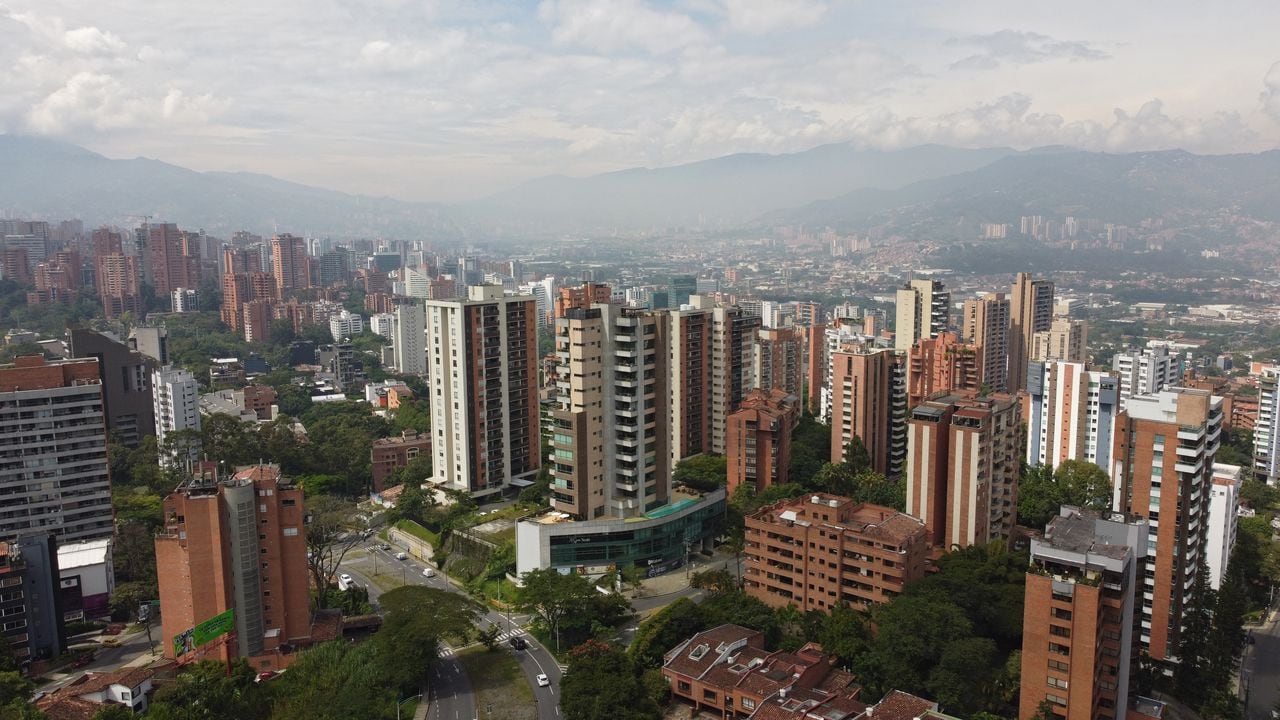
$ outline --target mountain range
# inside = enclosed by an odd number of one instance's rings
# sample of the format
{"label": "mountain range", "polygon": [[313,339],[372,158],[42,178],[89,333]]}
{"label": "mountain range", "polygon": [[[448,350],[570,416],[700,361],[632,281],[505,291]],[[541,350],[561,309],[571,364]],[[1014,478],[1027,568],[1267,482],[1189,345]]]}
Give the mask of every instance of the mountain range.
{"label": "mountain range", "polygon": [[640,233],[681,226],[723,229],[793,224],[853,231],[887,223],[909,228],[962,218],[970,222],[1010,222],[1024,214],[1070,214],[1122,223],[1189,213],[1233,212],[1263,220],[1280,220],[1280,151],[1234,155],[1194,155],[1180,150],[1112,155],[1052,147],[1020,152],[1005,147],[971,150],[929,145],[894,151],[862,150],[836,143],[788,155],[741,154],[658,169],[639,168],[578,178],[558,176],[540,178],[475,201],[448,205],[348,194],[250,173],[198,172],[152,159],[111,159],[71,144],[40,138],[0,135],[0,211],[19,217],[82,218],[88,226],[104,223],[131,225],[144,215],[223,235],[239,229],[343,237],[542,237],[565,234]]}

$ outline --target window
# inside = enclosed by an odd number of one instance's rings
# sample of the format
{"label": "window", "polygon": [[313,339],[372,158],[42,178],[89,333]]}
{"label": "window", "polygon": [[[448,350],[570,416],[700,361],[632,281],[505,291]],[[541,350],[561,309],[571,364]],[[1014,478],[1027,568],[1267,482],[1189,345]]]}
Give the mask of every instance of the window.
{"label": "window", "polygon": [[1049,669],[1059,671],[1064,673],[1069,672],[1069,664],[1055,660],[1049,660],[1048,665]]}
{"label": "window", "polygon": [[293,507],[297,504],[295,499],[285,499],[280,502],[283,507]]}
{"label": "window", "polygon": [[1052,694],[1046,694],[1045,699],[1049,701],[1052,704],[1066,707],[1067,703],[1066,698]]}
{"label": "window", "polygon": [[691,684],[685,681],[677,681],[677,690],[682,693],[688,694],[691,690]]}
{"label": "window", "polygon": [[1048,649],[1050,653],[1066,656],[1070,656],[1070,650],[1069,646],[1051,642],[1050,641]]}
{"label": "window", "polygon": [[1047,684],[1049,687],[1053,687],[1066,690],[1068,686],[1068,680],[1052,677],[1047,677]]}
{"label": "window", "polygon": [[1072,613],[1071,611],[1059,608],[1054,608],[1052,612],[1054,618],[1068,621],[1072,619]]}
{"label": "window", "polygon": [[283,536],[288,537],[293,537],[298,535],[298,529],[295,527],[285,527],[282,532]]}
{"label": "window", "polygon": [[1058,637],[1069,638],[1071,634],[1069,629],[1065,627],[1055,626],[1050,626],[1050,634]]}
{"label": "window", "polygon": [[741,699],[741,706],[745,709],[751,710],[755,708],[755,703],[753,699],[745,697]]}

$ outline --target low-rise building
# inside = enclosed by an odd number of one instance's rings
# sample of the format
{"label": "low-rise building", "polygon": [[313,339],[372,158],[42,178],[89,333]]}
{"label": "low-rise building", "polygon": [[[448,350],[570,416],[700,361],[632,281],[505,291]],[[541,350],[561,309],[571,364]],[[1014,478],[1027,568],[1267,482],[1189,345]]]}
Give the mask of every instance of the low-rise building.
{"label": "low-rise building", "polygon": [[381,438],[373,440],[371,450],[372,480],[374,493],[381,493],[385,487],[386,482],[397,469],[403,468],[421,455],[430,456],[431,445],[432,441],[429,433],[421,433],[411,430],[406,430],[398,437]]}
{"label": "low-rise building", "polygon": [[116,704],[126,706],[135,713],[144,713],[148,706],[148,698],[152,691],[152,681],[157,669],[146,667],[125,667],[115,671],[106,673],[87,673],[71,683],[42,698],[37,703],[37,708],[49,718],[59,720],[89,720],[107,704]]}
{"label": "low-rise building", "polygon": [[926,574],[930,547],[928,531],[922,521],[889,508],[826,494],[811,494],[766,506],[746,518],[744,587],[747,593],[776,608],[794,603],[802,612],[813,610],[828,612],[839,604],[860,608],[887,601],[901,593],[906,584]]}
{"label": "low-rise building", "polygon": [[739,626],[726,624],[697,634],[665,653],[662,672],[674,696],[692,703],[696,711],[713,710],[726,718],[758,718],[762,720],[802,720],[807,717],[828,720],[850,720],[862,716],[868,706],[859,701],[860,689],[852,674],[833,667],[833,659],[825,653],[820,645],[809,643],[793,653],[765,650],[763,633]]}
{"label": "low-rise building", "polygon": [[58,546],[57,552],[63,617],[67,621],[107,617],[110,613],[109,599],[115,588],[111,539],[104,538]]}

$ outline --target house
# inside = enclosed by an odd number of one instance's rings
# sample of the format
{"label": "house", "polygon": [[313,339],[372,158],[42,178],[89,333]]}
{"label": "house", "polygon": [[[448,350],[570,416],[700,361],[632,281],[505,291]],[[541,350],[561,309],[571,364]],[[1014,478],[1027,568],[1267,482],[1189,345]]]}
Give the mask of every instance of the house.
{"label": "house", "polygon": [[793,652],[766,651],[762,633],[739,626],[727,624],[696,634],[664,655],[663,675],[675,696],[693,703],[695,711],[714,710],[726,718],[755,718],[759,720],[803,720],[807,716],[821,717],[825,720],[855,720],[868,708],[858,700],[861,690],[850,673],[833,668],[831,659],[818,644],[810,643]]}
{"label": "house", "polygon": [[36,702],[37,708],[52,720],[88,720],[106,704],[111,703],[128,706],[134,713],[144,713],[148,706],[148,697],[152,690],[152,681],[158,669],[145,667],[126,667],[113,672],[87,674]]}

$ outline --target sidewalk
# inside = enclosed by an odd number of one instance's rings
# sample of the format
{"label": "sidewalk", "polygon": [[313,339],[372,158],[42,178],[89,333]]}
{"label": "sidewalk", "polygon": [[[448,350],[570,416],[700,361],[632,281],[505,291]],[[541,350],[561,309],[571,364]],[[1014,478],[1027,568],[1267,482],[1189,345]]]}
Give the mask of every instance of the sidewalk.
{"label": "sidewalk", "polygon": [[656,577],[643,580],[639,590],[626,590],[623,594],[632,599],[641,598],[651,598],[678,593],[690,587],[689,581],[692,575],[699,572],[716,569],[728,569],[733,573],[734,555],[717,550],[710,558],[697,553],[691,563]]}

